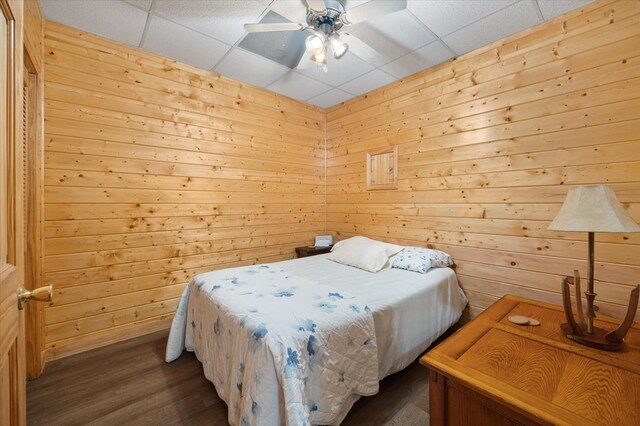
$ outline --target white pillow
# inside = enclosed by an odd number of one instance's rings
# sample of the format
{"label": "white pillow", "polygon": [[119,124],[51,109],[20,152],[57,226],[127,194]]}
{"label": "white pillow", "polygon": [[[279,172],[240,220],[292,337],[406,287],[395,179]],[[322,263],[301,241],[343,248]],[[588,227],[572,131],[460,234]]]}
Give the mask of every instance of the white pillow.
{"label": "white pillow", "polygon": [[393,265],[394,268],[404,269],[425,274],[430,268],[445,267],[453,265],[453,261],[447,253],[438,250],[416,247],[406,247],[394,258]]}
{"label": "white pillow", "polygon": [[401,251],[403,247],[374,240],[360,236],[356,236],[336,243],[327,256],[328,259],[339,263],[359,268],[371,272],[379,272],[390,268],[392,263],[390,257]]}

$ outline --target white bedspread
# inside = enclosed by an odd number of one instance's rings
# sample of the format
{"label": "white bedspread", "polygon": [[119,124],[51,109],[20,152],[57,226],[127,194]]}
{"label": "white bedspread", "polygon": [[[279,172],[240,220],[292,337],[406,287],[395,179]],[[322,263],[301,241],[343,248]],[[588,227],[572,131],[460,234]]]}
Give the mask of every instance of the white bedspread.
{"label": "white bedspread", "polygon": [[309,279],[295,275],[276,264],[222,270],[199,275],[189,283],[179,304],[168,346],[179,349],[166,355],[169,362],[182,352],[182,340],[188,349],[194,349],[203,364],[206,377],[213,382],[221,398],[227,402],[229,423],[236,425],[272,425],[284,423],[294,425],[339,423],[353,402],[344,396],[376,394],[378,390],[377,355],[373,317],[370,308],[345,292],[333,291]]}
{"label": "white bedspread", "polygon": [[455,273],[448,268],[434,269],[425,274],[396,269],[374,274],[327,260],[323,255],[272,264],[230,269],[199,275],[186,287],[174,318],[167,348],[166,361],[170,362],[181,354],[184,349],[194,351],[203,365],[205,375],[215,386],[220,397],[228,403],[230,425],[266,425],[339,424],[359,397],[378,392],[377,380],[406,367],[459,318],[467,302],[457,283]]}

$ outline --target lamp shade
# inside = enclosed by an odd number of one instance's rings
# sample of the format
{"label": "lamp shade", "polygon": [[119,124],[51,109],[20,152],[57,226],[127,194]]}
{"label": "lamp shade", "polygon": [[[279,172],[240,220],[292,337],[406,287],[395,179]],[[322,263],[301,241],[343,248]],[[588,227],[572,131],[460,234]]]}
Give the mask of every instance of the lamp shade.
{"label": "lamp shade", "polygon": [[348,44],[342,41],[337,33],[333,33],[329,38],[329,41],[335,58],[338,59],[345,55],[348,50]]}
{"label": "lamp shade", "polygon": [[548,228],[549,230],[566,231],[601,232],[640,232],[640,227],[625,210],[610,187],[605,185],[590,185],[574,187],[570,189],[560,210]]}
{"label": "lamp shade", "polygon": [[313,53],[312,54],[310,59],[312,59],[310,60],[317,62],[315,63],[326,65],[327,61],[326,53],[326,49],[322,49],[318,51]]}
{"label": "lamp shade", "polygon": [[306,37],[305,41],[305,45],[308,50],[314,53],[318,53],[325,48],[326,36],[320,32],[316,32]]}

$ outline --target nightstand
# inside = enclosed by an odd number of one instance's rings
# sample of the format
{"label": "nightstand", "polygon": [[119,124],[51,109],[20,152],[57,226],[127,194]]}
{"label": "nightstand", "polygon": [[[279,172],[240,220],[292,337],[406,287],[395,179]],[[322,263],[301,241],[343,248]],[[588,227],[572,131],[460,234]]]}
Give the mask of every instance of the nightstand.
{"label": "nightstand", "polygon": [[[505,296],[420,359],[420,363],[429,368],[429,408],[431,425],[558,425],[639,425],[638,395],[640,395],[640,327],[636,324],[628,331],[622,351],[608,352],[580,345],[566,338],[560,330],[560,324],[566,321],[562,307],[512,296]],[[531,317],[541,322],[539,326],[513,324],[507,318],[513,314]],[[605,328],[614,328],[621,321],[599,315],[595,321]]]}
{"label": "nightstand", "polygon": [[325,247],[306,246],[304,247],[299,247],[295,248],[297,258],[300,258],[322,254],[329,253],[332,247],[333,246]]}

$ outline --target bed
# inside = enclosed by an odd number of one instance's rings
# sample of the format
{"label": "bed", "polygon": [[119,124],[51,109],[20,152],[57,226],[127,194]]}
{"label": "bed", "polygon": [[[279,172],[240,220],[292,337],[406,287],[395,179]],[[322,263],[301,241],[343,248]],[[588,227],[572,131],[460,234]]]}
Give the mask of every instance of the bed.
{"label": "bed", "polygon": [[358,397],[377,393],[379,380],[408,366],[438,337],[458,320],[468,301],[458,286],[455,274],[451,268],[433,268],[425,274],[393,268],[376,274],[328,260],[328,254],[281,262],[215,271],[195,276],[185,289],[175,315],[167,346],[166,361],[170,362],[180,356],[184,349],[194,352],[203,365],[204,374],[214,385],[220,397],[227,403],[229,423],[233,425],[269,425],[340,424]]}

